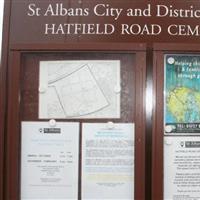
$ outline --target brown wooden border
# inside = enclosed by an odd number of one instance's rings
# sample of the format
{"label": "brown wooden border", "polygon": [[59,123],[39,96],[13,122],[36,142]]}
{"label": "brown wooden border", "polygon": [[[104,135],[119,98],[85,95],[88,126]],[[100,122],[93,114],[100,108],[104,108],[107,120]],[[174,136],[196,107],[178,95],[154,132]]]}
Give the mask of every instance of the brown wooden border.
{"label": "brown wooden border", "polygon": [[81,43],[81,42],[78,44],[71,43],[65,44],[12,44],[10,48],[12,51],[16,51],[20,50],[21,51],[40,51],[38,52],[44,51],[48,52],[49,51],[64,51],[68,50],[73,51],[115,51],[144,51],[144,50],[146,47],[146,45],[142,43],[117,43]]}
{"label": "brown wooden border", "polygon": [[1,51],[0,70],[0,200],[4,200],[3,196],[4,190],[4,183],[3,185],[4,177],[4,150],[5,144],[4,146],[5,134],[5,120],[6,116],[7,96],[7,89],[6,91],[7,85],[7,70],[9,51],[9,36],[10,22],[11,4],[11,0],[6,0],[4,3],[4,10],[3,33],[3,37]]}
{"label": "brown wooden border", "polygon": [[135,122],[136,126],[135,145],[135,200],[145,200],[145,107],[146,71],[146,58],[145,45],[137,44],[139,45],[131,44],[115,44],[107,46],[108,45],[90,44],[80,44],[80,46],[68,45],[67,47],[62,45],[49,48],[49,46],[42,47],[43,45],[38,47],[30,45],[26,46],[15,46],[11,52],[9,61],[8,70],[8,99],[7,122],[7,128],[5,150],[5,169],[6,177],[4,182],[5,186],[5,191],[4,200],[19,200],[20,188],[19,182],[20,180],[20,110],[19,100],[20,88],[20,71],[22,59],[22,54],[32,52],[38,53],[59,52],[92,52],[96,51],[112,53],[116,52],[129,53],[133,53],[136,57],[136,64],[135,69],[136,75],[135,86],[136,90],[135,111]]}
{"label": "brown wooden border", "polygon": [[154,55],[154,59],[153,80],[153,121],[152,142],[152,199],[155,200],[162,200],[163,198],[163,145],[163,94],[163,83],[164,83],[163,79],[164,75],[162,70],[161,67],[163,66],[162,63],[158,63],[159,58],[162,62],[162,55],[164,55],[160,52],[156,52]]}
{"label": "brown wooden border", "polygon": [[[135,85],[136,91],[136,96],[137,96],[135,100],[136,103],[135,108],[136,109],[135,114],[135,123],[136,127],[135,132],[135,165],[135,200],[144,200],[145,198],[145,146],[145,141],[146,137],[145,136],[146,131],[145,124],[146,126],[145,119],[145,104],[146,80],[146,55],[145,51],[140,53],[136,53],[136,87]],[[136,133],[141,133],[141,135],[140,135]]]}
{"label": "brown wooden border", "polygon": [[20,168],[19,161],[20,140],[19,135],[19,112],[20,108],[19,101],[20,77],[20,52],[11,52],[10,55],[10,61],[8,67],[8,102],[6,130],[5,153],[5,167],[4,171],[5,175],[4,186],[4,199],[14,200],[17,199],[15,195],[19,193],[19,188],[17,187],[18,183],[19,171],[19,166]]}
{"label": "brown wooden border", "polygon": [[164,156],[163,158],[164,153],[163,146],[164,132],[163,128],[164,106],[164,94],[163,96],[164,88],[164,54],[179,53],[200,53],[200,45],[190,44],[168,44],[162,43],[154,45],[154,57],[153,80],[153,96],[154,100],[153,105],[153,118],[152,149],[152,200],[163,200],[164,186],[163,179],[164,175],[163,172]]}

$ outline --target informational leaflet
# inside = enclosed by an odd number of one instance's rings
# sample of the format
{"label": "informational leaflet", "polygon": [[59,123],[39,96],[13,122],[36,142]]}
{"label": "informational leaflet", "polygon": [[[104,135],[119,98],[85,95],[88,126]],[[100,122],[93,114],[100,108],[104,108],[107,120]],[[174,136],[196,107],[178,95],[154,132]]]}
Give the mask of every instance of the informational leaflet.
{"label": "informational leaflet", "polygon": [[71,123],[57,122],[56,127],[50,127],[48,122],[22,122],[22,127],[21,138],[22,136],[21,145],[21,200],[60,200],[67,199],[74,200],[78,199],[78,175],[79,135],[79,123]]}
{"label": "informational leaflet", "polygon": [[134,124],[113,124],[113,128],[111,124],[101,123],[85,123],[82,128],[83,132],[82,145],[82,199],[102,199],[116,199],[130,200],[134,199]]}
{"label": "informational leaflet", "polygon": [[165,56],[165,116],[165,120],[164,124],[165,134],[170,135],[194,135],[194,134],[198,135],[200,132],[200,55],[186,55],[173,54]]}
{"label": "informational leaflet", "polygon": [[164,200],[200,200],[200,137],[196,136],[197,137],[165,137],[164,142]]}
{"label": "informational leaflet", "polygon": [[120,75],[120,60],[71,60],[67,61],[40,61],[39,96],[39,118],[85,118],[120,118],[120,94],[121,90]]}

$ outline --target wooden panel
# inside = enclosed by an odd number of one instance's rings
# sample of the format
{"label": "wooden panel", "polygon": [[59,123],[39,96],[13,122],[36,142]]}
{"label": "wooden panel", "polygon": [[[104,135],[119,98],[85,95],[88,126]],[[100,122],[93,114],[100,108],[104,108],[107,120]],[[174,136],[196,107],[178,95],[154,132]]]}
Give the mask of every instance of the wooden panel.
{"label": "wooden panel", "polygon": [[146,50],[146,44],[142,43],[109,43],[109,46],[108,43],[84,43],[86,44],[81,43],[77,45],[73,43],[69,42],[71,43],[63,44],[50,44],[52,43],[46,44],[42,44],[38,43],[32,44],[13,44],[10,46],[10,50],[15,51],[19,50],[24,51],[35,51],[33,52],[39,51],[37,52],[46,51],[52,51],[56,52],[61,51],[92,51],[99,52],[104,51],[102,52],[109,51],[113,51],[114,48],[115,52],[120,51],[118,52],[125,51],[144,51],[145,48]]}
{"label": "wooden panel", "polygon": [[145,193],[146,182],[145,173],[145,143],[146,139],[145,132],[146,134],[145,121],[145,96],[146,82],[145,84],[146,76],[146,52],[136,53],[136,65],[135,74],[136,78],[135,83],[135,122],[136,126],[135,131],[136,135],[135,136],[135,166],[136,164],[135,173],[135,200],[144,200],[146,196]]}
{"label": "wooden panel", "polygon": [[20,91],[20,61],[21,61],[19,52],[16,52],[11,54],[9,66],[8,73],[9,73],[8,94],[8,99],[7,122],[7,127],[5,149],[6,153],[5,168],[4,174],[5,172],[5,194],[4,199],[7,200],[17,200],[19,199],[17,194],[19,194],[19,180],[20,158],[20,127],[19,120],[20,112],[19,114],[20,106],[20,95],[19,97]]}
{"label": "wooden panel", "polygon": [[[43,1],[39,0],[32,0],[26,1],[16,0],[12,0],[11,13],[12,11],[10,26],[11,24],[11,29],[10,36],[12,44],[19,43],[27,44],[28,43],[34,44],[39,43],[47,44],[49,43],[53,44],[60,43],[81,43],[96,42],[100,43],[105,42],[109,43],[116,42],[147,42],[151,43],[156,42],[177,42],[175,43],[188,42],[195,43],[199,41],[199,34],[192,36],[192,32],[190,35],[185,35],[188,31],[187,25],[189,25],[193,31],[199,23],[199,18],[191,17],[182,17],[169,17],[169,13],[164,17],[156,17],[157,9],[157,5],[165,5],[174,13],[173,9],[192,10],[190,5],[193,5],[193,10],[200,9],[199,0],[185,0],[184,3],[181,1],[164,1],[160,0],[154,1],[142,0],[112,0],[108,1],[104,0],[100,2],[97,0],[83,0],[79,1],[67,0],[59,0],[55,2],[48,0]],[[53,24],[57,24],[57,25],[66,23],[68,24],[72,23],[83,24],[99,24],[103,27],[106,24],[113,24],[115,28],[115,32],[111,35],[93,34],[88,35],[86,34],[61,34],[45,35],[45,24]],[[68,8],[88,8],[90,14],[87,16],[63,16],[44,16],[46,10],[49,4],[52,4],[55,11],[56,3],[63,3],[63,7]],[[98,4],[104,4],[108,12],[111,13],[110,8],[121,8],[124,10],[116,21],[113,16],[107,16],[97,17],[94,13],[94,7]],[[134,9],[138,8],[147,9],[147,4],[150,4],[150,13],[148,17],[142,16],[133,17],[127,16],[127,9],[131,8]],[[121,24],[127,24],[130,26],[133,24],[137,24],[141,25],[141,30],[139,34],[131,34],[129,29],[129,34],[121,34]],[[173,36],[168,33],[168,28],[170,24],[186,25],[184,33],[180,36]],[[27,15],[28,11],[28,5],[32,3],[41,9],[41,16],[36,17],[36,16],[31,17]],[[151,24],[157,24],[163,28],[161,34],[155,35],[151,34]],[[148,24],[149,33],[141,33],[146,24]],[[104,7],[102,7],[98,10],[104,11]],[[137,32],[138,28],[135,28],[133,32]]]}
{"label": "wooden panel", "polygon": [[10,1],[8,1],[6,2],[4,10],[5,10],[4,17],[4,23],[3,21],[4,26],[3,33],[3,37],[1,50],[2,56],[1,54],[0,71],[0,199],[4,200],[3,199],[3,195],[4,191],[3,192],[4,182],[4,152],[5,154],[4,150],[5,144],[4,146],[5,134],[5,119],[7,112],[6,113],[7,101],[7,78],[6,80],[7,72],[8,61],[9,43],[9,32],[10,24],[8,23],[10,19]]}
{"label": "wooden panel", "polygon": [[156,200],[160,200],[163,199],[163,112],[164,114],[163,105],[164,80],[164,60],[163,53],[159,52],[154,55],[154,64],[153,81],[153,85],[154,89],[153,94],[154,105],[153,120],[153,125],[152,146],[152,195],[152,199]]}

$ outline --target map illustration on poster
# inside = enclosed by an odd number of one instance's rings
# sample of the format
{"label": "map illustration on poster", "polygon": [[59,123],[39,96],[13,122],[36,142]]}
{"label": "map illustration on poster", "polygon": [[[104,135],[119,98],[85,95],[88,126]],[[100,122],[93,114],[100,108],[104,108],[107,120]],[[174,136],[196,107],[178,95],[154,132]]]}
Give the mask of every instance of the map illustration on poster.
{"label": "map illustration on poster", "polygon": [[200,55],[182,55],[175,54],[171,55],[166,55],[165,58],[165,119],[165,134],[172,134],[170,133],[177,134],[181,133],[184,134],[196,134],[200,132]]}
{"label": "map illustration on poster", "polygon": [[120,82],[120,60],[72,60],[70,61],[44,61],[40,62],[40,75],[39,98],[39,118],[109,118],[120,118],[120,93],[121,89]]}

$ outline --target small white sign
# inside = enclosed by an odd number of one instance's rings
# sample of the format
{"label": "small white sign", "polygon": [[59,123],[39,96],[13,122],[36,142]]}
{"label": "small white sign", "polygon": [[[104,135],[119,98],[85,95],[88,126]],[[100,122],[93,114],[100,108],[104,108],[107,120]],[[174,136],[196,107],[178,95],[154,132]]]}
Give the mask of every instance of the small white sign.
{"label": "small white sign", "polygon": [[199,200],[200,198],[200,137],[166,137],[164,143],[164,199],[167,200]]}
{"label": "small white sign", "polygon": [[49,200],[78,199],[78,175],[79,135],[79,123],[71,123],[57,122],[55,126],[51,127],[48,122],[22,122],[22,130],[21,135],[22,139],[21,154],[21,200]]}

